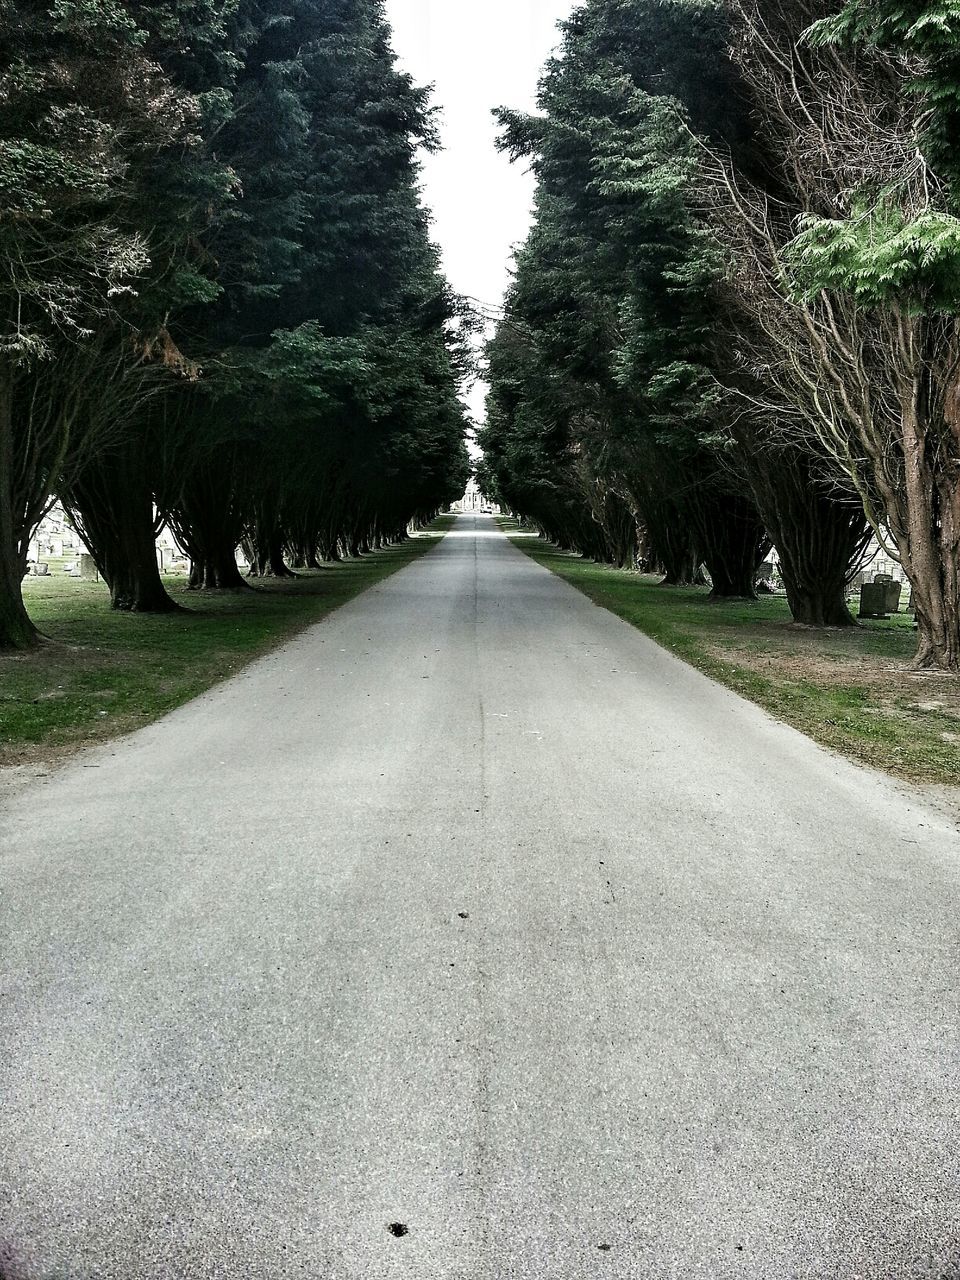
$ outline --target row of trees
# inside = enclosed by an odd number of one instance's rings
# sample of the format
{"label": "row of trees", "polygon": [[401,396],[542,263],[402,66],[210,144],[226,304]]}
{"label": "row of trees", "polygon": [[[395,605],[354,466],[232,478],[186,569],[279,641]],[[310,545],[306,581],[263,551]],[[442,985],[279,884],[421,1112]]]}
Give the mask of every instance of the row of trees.
{"label": "row of trees", "polygon": [[562,54],[546,68],[536,117],[501,111],[503,148],[532,161],[538,180],[536,225],[518,258],[507,310],[489,350],[491,389],[482,485],[562,545],[617,564],[639,562],[663,571],[670,582],[690,581],[705,564],[716,594],[752,595],[757,565],[775,543],[794,618],[806,624],[850,625],[844,590],[874,535],[898,557],[912,586],[920,637],[917,663],[960,671],[960,5],[953,0],[788,0],[587,0],[565,27]]}
{"label": "row of trees", "polygon": [[441,274],[418,193],[417,149],[436,144],[427,95],[396,69],[379,0],[0,0],[0,647],[27,647],[37,639],[20,596],[29,539],[55,494],[80,528],[120,610],[174,609],[156,569],[155,536],[163,522],[172,527],[192,561],[194,587],[240,589],[234,550],[243,541],[256,574],[276,573],[390,542],[463,492],[469,469],[459,388],[467,372],[468,324]]}

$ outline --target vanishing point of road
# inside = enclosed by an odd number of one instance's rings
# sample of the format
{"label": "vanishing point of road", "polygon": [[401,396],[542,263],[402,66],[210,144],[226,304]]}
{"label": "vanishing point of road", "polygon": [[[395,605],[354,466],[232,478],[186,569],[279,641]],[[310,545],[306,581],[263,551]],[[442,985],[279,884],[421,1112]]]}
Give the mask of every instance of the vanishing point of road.
{"label": "vanishing point of road", "polygon": [[0,826],[0,1259],[14,1280],[782,1280],[956,1280],[960,1275],[960,838],[952,824],[907,789],[837,758],[682,664],[524,556],[487,519],[463,517],[439,547],[241,674],[142,732],[89,753],[12,798]]}

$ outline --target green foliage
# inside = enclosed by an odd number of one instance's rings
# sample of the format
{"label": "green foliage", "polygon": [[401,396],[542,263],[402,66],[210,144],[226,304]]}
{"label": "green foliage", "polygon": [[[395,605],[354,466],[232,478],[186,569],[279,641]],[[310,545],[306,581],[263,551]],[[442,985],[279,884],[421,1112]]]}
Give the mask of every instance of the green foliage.
{"label": "green foliage", "polygon": [[[320,520],[322,507],[366,522],[371,507],[395,529],[417,512],[433,510],[461,493],[468,474],[458,384],[464,372],[451,323],[458,307],[440,276],[417,191],[416,147],[435,142],[427,96],[395,69],[380,4],[347,0],[321,7],[298,0],[241,1],[233,28],[241,58],[229,117],[217,130],[217,148],[235,174],[241,196],[205,238],[224,288],[216,306],[182,317],[184,340],[200,351],[208,374],[199,396],[190,396],[180,438],[199,443],[202,465],[220,465],[204,450],[205,422],[215,418],[217,449],[242,450],[251,487],[242,502],[286,526]],[[176,487],[170,487],[170,507],[181,505]],[[353,517],[361,492],[365,513]]]}
{"label": "green foliage", "polygon": [[[234,544],[244,535],[313,549],[320,535],[354,543],[403,535],[408,521],[431,513],[460,494],[468,473],[459,387],[467,371],[457,323],[461,306],[442,279],[418,192],[417,150],[437,144],[428,94],[396,69],[381,0],[110,0],[33,0],[0,6],[0,393],[12,385],[15,459],[23,488],[0,503],[15,510],[15,529],[0,529],[14,583],[30,530],[54,489],[73,502],[86,529],[115,527],[80,510],[83,494],[105,493],[96,476],[122,451],[125,468],[199,555],[201,524]],[[44,432],[29,419],[42,386]]]}
{"label": "green foliage", "polygon": [[927,207],[916,211],[916,201],[894,190],[857,192],[850,216],[843,221],[809,218],[797,240],[786,257],[804,297],[821,289],[843,289],[871,306],[890,301],[918,313],[955,312],[960,300],[960,225],[953,214],[960,212],[960,162],[957,145],[960,140],[960,2],[948,0],[849,0],[840,10],[816,23],[806,34],[812,45],[871,49],[897,60],[908,70],[908,85],[917,98],[917,124],[924,150],[942,185]]}
{"label": "green foliage", "polygon": [[104,35],[128,41],[133,45],[143,45],[146,41],[146,33],[138,26],[134,17],[124,5],[111,0],[57,0],[48,8],[53,31],[73,36],[92,44]]}
{"label": "green foliage", "polygon": [[513,156],[530,155],[539,182],[536,226],[520,253],[506,319],[490,349],[491,398],[483,446],[488,455],[486,482],[508,505],[534,518],[559,541],[603,558],[623,559],[623,525],[642,519],[651,533],[666,505],[672,519],[691,523],[690,508],[720,492],[724,483],[708,447],[716,434],[711,345],[718,318],[712,292],[724,269],[723,257],[697,217],[693,189],[700,153],[691,125],[694,119],[738,149],[750,132],[726,81],[723,17],[709,4],[656,4],[649,0],[590,0],[566,23],[563,56],[547,66],[537,118],[501,110],[501,146]]}
{"label": "green foliage", "polygon": [[960,37],[960,3],[956,0],[849,0],[839,11],[815,23],[807,33],[807,39],[814,45],[845,44],[850,46],[865,45],[922,59],[917,82],[920,88],[933,90],[938,98],[948,99],[947,70],[957,62]]}
{"label": "green foliage", "polygon": [[893,300],[910,312],[955,314],[960,306],[960,220],[949,214],[931,210],[909,220],[897,206],[882,203],[844,220],[823,219],[808,215],[802,219],[800,233],[785,250],[784,259],[793,276],[800,298],[811,299],[824,290],[843,290],[869,306],[879,306]]}
{"label": "green foliage", "polygon": [[167,155],[190,148],[197,104],[188,92],[175,87],[148,54],[149,35],[123,5],[61,2],[50,7],[33,2],[0,8],[0,231],[0,351],[18,360],[32,353],[52,354],[58,335],[85,331],[95,319],[101,326],[117,314],[117,299],[130,298],[151,265],[150,230],[133,214],[141,193],[140,176]]}

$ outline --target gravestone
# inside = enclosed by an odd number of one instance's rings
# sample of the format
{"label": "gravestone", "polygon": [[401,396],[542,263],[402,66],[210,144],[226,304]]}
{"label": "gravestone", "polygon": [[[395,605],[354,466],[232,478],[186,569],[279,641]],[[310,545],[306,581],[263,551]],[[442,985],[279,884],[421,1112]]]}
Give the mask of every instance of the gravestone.
{"label": "gravestone", "polygon": [[885,591],[884,608],[884,613],[898,613],[902,588],[901,584],[886,573],[877,573],[874,578],[874,583],[883,586]]}
{"label": "gravestone", "polygon": [[860,589],[860,604],[858,616],[862,618],[882,618],[887,616],[886,609],[888,596],[886,583],[874,581],[863,583]]}
{"label": "gravestone", "polygon": [[99,581],[99,576],[94,559],[89,553],[81,553],[80,560],[80,575],[82,580],[89,581]]}

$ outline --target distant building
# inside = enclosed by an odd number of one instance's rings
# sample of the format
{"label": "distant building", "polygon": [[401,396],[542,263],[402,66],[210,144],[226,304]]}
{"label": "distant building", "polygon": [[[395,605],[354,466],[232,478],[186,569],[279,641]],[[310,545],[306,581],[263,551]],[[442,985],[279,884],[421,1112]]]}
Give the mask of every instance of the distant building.
{"label": "distant building", "polygon": [[471,478],[467,486],[466,492],[460,502],[454,504],[454,509],[464,513],[474,512],[478,512],[483,504],[482,501],[482,496],[475,481]]}
{"label": "distant building", "polygon": [[482,494],[475,481],[471,479],[468,483],[466,491],[462,499],[452,505],[451,510],[460,513],[478,513],[485,508],[495,514],[500,514],[500,507],[491,502]]}
{"label": "distant building", "polygon": [[848,586],[848,594],[852,595],[859,591],[863,585],[874,581],[878,575],[888,577],[909,588],[907,576],[901,564],[887,553],[876,539],[868,546],[863,567],[854,577]]}
{"label": "distant building", "polygon": [[872,580],[877,574],[886,575],[903,584],[907,582],[907,576],[900,562],[894,559],[880,546],[879,542],[874,541],[868,549],[869,560],[865,571],[867,580]]}

